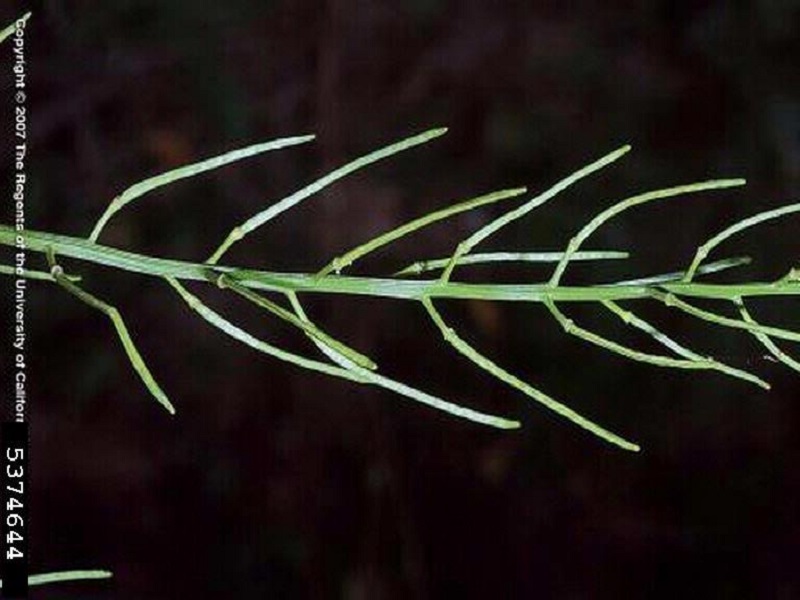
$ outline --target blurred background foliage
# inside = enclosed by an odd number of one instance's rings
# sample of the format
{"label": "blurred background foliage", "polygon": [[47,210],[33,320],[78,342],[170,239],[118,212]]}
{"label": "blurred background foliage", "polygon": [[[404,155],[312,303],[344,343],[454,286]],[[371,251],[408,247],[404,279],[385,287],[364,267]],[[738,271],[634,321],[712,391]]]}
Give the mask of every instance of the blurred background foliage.
{"label": "blurred background foliage", "polygon": [[[309,306],[319,322],[375,359],[387,372],[460,402],[524,419],[525,427],[515,434],[484,430],[388,395],[300,371],[240,348],[195,318],[158,282],[72,263],[89,289],[119,306],[152,369],[179,409],[174,419],[160,411],[135,377],[104,318],[52,286],[36,285],[30,292],[34,477],[33,563],[42,570],[99,566],[116,572],[112,584],[73,584],[40,593],[42,598],[344,598],[348,600],[410,598],[800,598],[796,559],[800,553],[799,380],[772,364],[746,336],[724,334],[654,307],[644,313],[719,358],[758,370],[775,384],[770,394],[714,374],[675,373],[627,362],[564,336],[539,307],[469,303],[445,306],[465,335],[501,364],[644,446],[642,455],[626,455],[559,421],[478,372],[448,350],[419,308],[390,301],[313,298]],[[582,184],[487,245],[494,249],[559,250],[584,221],[616,199],[647,189],[721,176],[746,176],[746,190],[683,199],[632,213],[598,233],[593,246],[633,251],[626,265],[574,268],[569,281],[591,281],[668,270],[687,264],[697,244],[735,219],[796,199],[800,184],[800,2],[788,1],[523,2],[336,0],[192,2],[53,0],[38,3],[28,27],[32,185],[27,202],[29,227],[86,236],[111,197],[148,175],[260,140],[316,132],[315,144],[274,153],[159,191],[119,217],[104,234],[105,244],[166,256],[203,260],[235,223],[348,159],[425,128],[447,125],[447,137],[360,173],[276,221],[230,253],[230,262],[262,268],[313,270],[353,244],[448,202],[516,184],[538,190],[626,141],[635,147],[629,158]],[[797,220],[788,220],[720,249],[720,254],[749,253],[755,262],[733,277],[774,278],[798,262]],[[497,213],[489,210],[450,222],[376,255],[356,271],[376,274],[452,250],[457,241]],[[245,306],[211,294],[210,299],[259,333],[301,350],[304,340]],[[797,326],[796,302],[764,302],[755,311],[766,320]],[[475,269],[474,274],[502,279],[542,280],[549,269]],[[583,322],[632,340],[590,306],[572,310]],[[11,123],[11,99],[5,93],[3,122]],[[4,23],[23,10],[6,6]]]}

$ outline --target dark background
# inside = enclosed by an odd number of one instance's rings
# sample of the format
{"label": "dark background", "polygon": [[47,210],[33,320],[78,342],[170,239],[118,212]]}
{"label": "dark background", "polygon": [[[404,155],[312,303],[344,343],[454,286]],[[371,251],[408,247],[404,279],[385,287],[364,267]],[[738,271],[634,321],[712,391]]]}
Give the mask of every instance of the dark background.
{"label": "dark background", "polygon": [[[799,598],[800,417],[797,375],[767,360],[754,340],[647,305],[641,312],[704,352],[760,373],[774,384],[770,393],[720,374],[676,372],[632,363],[564,335],[541,307],[470,302],[442,304],[465,337],[518,375],[643,446],[641,455],[622,452],[566,423],[477,370],[446,346],[419,306],[375,299],[308,298],[311,313],[323,325],[375,359],[385,372],[449,399],[524,420],[523,430],[505,433],[466,423],[381,391],[306,373],[239,346],[197,318],[160,281],[64,261],[89,290],[119,307],[157,379],[178,407],[171,418],[153,402],[129,365],[107,319],[54,286],[39,283],[29,290],[33,475],[33,571],[96,567],[113,570],[114,580],[39,588],[33,598],[677,598]],[[125,249],[195,260],[204,259],[233,225],[346,160],[431,126],[450,126],[448,136],[361,172],[265,227],[227,255],[229,262],[261,268],[312,271],[356,243],[454,200],[517,184],[537,190],[628,141],[635,150],[618,164],[582,183],[487,244],[486,249],[559,250],[588,218],[617,199],[649,189],[715,177],[746,176],[748,188],[678,199],[633,211],[597,233],[590,246],[631,250],[625,265],[572,267],[567,281],[600,281],[682,268],[702,241],[735,219],[797,199],[800,183],[799,2],[535,2],[375,1],[194,2],[54,0],[39,5],[27,29],[32,179],[27,208],[30,228],[86,236],[112,196],[146,176],[256,141],[313,132],[319,139],[311,145],[274,152],[151,194],[113,221],[102,241]],[[724,245],[715,256],[749,253],[755,263],[718,281],[776,278],[798,263],[797,221],[791,217]],[[369,258],[355,272],[380,275],[416,259],[449,254],[458,241],[502,210],[498,207],[445,223]],[[267,339],[311,353],[301,338],[238,301],[195,286],[216,307]],[[581,323],[652,349],[591,306],[569,310]],[[758,318],[797,329],[796,301],[753,302]],[[549,276],[550,268],[471,270],[482,279],[536,281]],[[3,122],[11,124],[11,96],[5,93]],[[3,81],[10,82],[10,50],[5,49]],[[5,6],[4,25],[24,9]]]}

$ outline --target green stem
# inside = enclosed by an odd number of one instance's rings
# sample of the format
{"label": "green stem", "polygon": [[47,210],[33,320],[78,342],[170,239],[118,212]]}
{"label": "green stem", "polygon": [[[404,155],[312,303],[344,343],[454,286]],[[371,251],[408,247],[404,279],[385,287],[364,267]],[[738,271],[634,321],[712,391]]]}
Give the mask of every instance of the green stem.
{"label": "green stem", "polygon": [[[31,230],[25,230],[24,235],[27,252],[44,253],[50,248],[59,256],[161,278],[166,277],[207,282],[214,280],[221,274],[227,274],[239,284],[247,288],[281,292],[291,291],[317,293],[370,296],[420,301],[423,297],[504,301],[544,302],[548,299],[559,302],[591,302],[607,300],[628,300],[652,298],[654,287],[646,285],[602,286],[565,286],[551,287],[547,284],[472,284],[438,280],[404,280],[383,278],[334,276],[318,278],[313,274],[288,273],[250,270],[188,262],[143,255],[93,243],[81,238]],[[676,296],[731,300],[738,298],[764,296],[800,296],[800,286],[793,278],[777,281],[739,284],[708,284],[675,282],[660,284],[660,288]],[[0,224],[0,245],[15,247],[16,233],[12,227]]]}

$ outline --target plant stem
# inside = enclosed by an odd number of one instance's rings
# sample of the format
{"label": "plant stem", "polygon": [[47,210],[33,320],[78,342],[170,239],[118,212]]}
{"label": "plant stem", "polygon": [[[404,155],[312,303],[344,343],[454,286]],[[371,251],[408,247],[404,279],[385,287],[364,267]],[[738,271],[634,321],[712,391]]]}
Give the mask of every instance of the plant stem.
{"label": "plant stem", "polygon": [[[45,253],[49,247],[62,258],[71,258],[123,270],[161,278],[172,277],[181,280],[215,282],[220,274],[227,274],[240,285],[248,288],[280,292],[286,291],[371,296],[409,300],[428,298],[475,299],[479,300],[545,302],[548,298],[558,302],[591,302],[607,300],[628,300],[653,298],[654,285],[629,285],[610,287],[602,285],[550,287],[548,283],[530,284],[473,284],[439,280],[407,280],[384,278],[333,276],[319,278],[312,274],[261,271],[160,258],[130,252],[90,242],[85,239],[51,233],[27,230],[23,233],[27,252]],[[800,296],[800,285],[794,280],[784,279],[774,282],[761,282],[737,284],[709,284],[676,282],[659,284],[658,288],[677,296],[700,298],[733,300],[737,298],[764,296]],[[16,233],[12,227],[0,224],[0,245],[15,247]]]}

